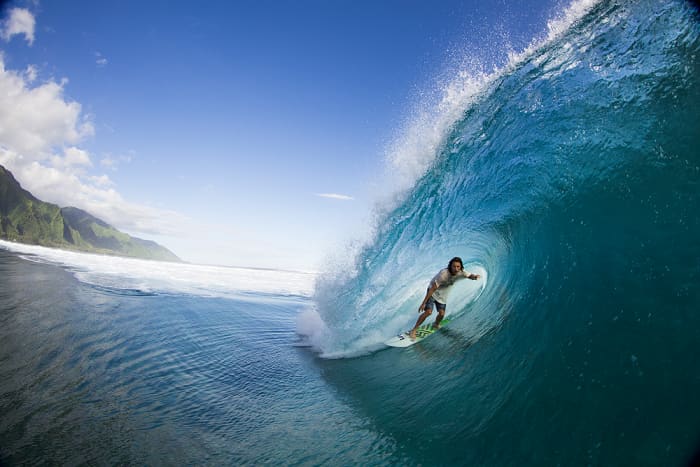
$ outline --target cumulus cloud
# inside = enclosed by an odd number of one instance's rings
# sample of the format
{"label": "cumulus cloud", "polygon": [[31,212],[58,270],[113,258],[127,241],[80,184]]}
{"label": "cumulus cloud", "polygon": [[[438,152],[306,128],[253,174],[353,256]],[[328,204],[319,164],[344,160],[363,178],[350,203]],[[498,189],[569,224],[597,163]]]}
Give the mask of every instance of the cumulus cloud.
{"label": "cumulus cloud", "polygon": [[29,86],[36,77],[36,70],[25,73],[19,73],[5,68],[4,57],[0,53],[0,144],[25,156],[30,156],[34,159],[44,159],[49,157],[52,147],[66,144],[73,145],[95,132],[89,118],[81,115],[82,108],[79,103],[66,101],[63,94],[66,81],[57,82],[50,81],[34,87]]}
{"label": "cumulus cloud", "polygon": [[[13,173],[22,186],[40,199],[63,206],[74,206],[85,210],[118,228],[134,233],[177,236],[190,221],[179,213],[141,205],[127,201],[116,190],[112,181],[106,175],[90,173],[94,168],[89,152],[79,147],[80,143],[95,133],[90,118],[83,116],[81,104],[67,100],[64,94],[65,80],[60,82],[52,81],[31,85],[37,78],[35,68],[30,67],[24,73],[6,69],[3,56],[0,52],[0,163]],[[110,165],[102,159],[101,166]]]}
{"label": "cumulus cloud", "polygon": [[4,21],[0,27],[0,35],[4,40],[9,42],[13,36],[23,34],[29,45],[32,45],[34,41],[35,21],[34,15],[29,10],[21,8],[14,8],[9,11],[9,17]]}
{"label": "cumulus cloud", "polygon": [[57,168],[66,168],[84,167],[93,166],[89,155],[87,152],[76,147],[69,147],[64,150],[63,156],[55,155],[51,158],[52,165]]}
{"label": "cumulus cloud", "polygon": [[[23,186],[39,198],[63,206],[76,206],[96,216],[119,229],[145,234],[179,236],[184,224],[191,224],[190,220],[177,212],[158,209],[129,202],[122,197],[113,187],[110,179],[106,176],[81,177],[57,168],[44,166],[36,162],[31,163],[10,169]],[[0,164],[4,165],[3,160],[3,153],[0,148]]]}
{"label": "cumulus cloud", "polygon": [[351,196],[341,194],[331,193],[317,193],[316,196],[331,199],[347,201],[349,200],[353,200],[355,199]]}

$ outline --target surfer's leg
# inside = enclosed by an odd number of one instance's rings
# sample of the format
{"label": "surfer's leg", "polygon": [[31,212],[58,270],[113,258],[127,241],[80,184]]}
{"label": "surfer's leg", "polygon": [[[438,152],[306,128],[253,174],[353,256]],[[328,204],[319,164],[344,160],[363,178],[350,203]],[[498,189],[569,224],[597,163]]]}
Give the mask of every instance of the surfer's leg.
{"label": "surfer's leg", "polygon": [[419,327],[432,312],[432,307],[430,308],[426,307],[423,312],[419,317],[415,325],[411,331],[410,330],[409,336],[412,340],[416,338],[416,332]]}
{"label": "surfer's leg", "polygon": [[439,312],[434,323],[433,324],[433,328],[435,329],[439,329],[440,327],[440,323],[444,317],[444,312]]}
{"label": "surfer's leg", "polygon": [[433,328],[435,329],[439,329],[440,327],[440,323],[443,319],[445,315],[446,306],[445,305],[438,302],[435,302],[437,310],[438,310],[438,314],[434,323],[433,324]]}

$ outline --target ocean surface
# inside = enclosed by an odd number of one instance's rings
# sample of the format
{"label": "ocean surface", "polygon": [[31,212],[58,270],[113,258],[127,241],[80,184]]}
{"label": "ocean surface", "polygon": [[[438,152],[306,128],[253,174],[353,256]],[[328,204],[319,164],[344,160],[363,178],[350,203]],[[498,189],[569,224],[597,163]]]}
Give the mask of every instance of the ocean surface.
{"label": "ocean surface", "polygon": [[[546,32],[492,73],[475,74],[466,70],[447,82],[430,112],[422,113],[388,157],[398,187],[392,197],[378,201],[376,226],[369,237],[320,274],[163,263],[96,256],[0,242],[0,465],[190,465],[672,465],[687,465],[700,448],[700,19],[692,4],[680,0],[578,1],[556,13]],[[451,324],[425,341],[407,349],[388,349],[382,342],[412,325],[429,279],[456,254],[483,279],[457,283],[448,303]]]}

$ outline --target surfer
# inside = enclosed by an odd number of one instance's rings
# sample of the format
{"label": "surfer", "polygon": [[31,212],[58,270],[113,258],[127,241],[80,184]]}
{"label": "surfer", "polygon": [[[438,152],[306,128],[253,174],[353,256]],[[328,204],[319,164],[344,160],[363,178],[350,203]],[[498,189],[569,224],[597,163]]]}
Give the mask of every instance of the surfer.
{"label": "surfer", "polygon": [[464,272],[462,258],[456,257],[450,260],[448,267],[439,271],[431,281],[426,293],[425,297],[419,308],[418,312],[421,313],[415,325],[409,334],[411,339],[416,339],[416,332],[419,327],[432,312],[434,306],[439,311],[433,326],[434,329],[439,329],[440,323],[445,315],[447,296],[453,284],[458,280],[466,278],[472,280],[478,280],[480,275]]}

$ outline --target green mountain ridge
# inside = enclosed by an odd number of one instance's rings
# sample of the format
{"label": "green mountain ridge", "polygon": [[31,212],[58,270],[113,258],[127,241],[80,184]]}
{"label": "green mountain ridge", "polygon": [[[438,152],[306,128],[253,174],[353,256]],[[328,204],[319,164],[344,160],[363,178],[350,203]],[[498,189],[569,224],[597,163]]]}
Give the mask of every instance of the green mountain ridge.
{"label": "green mountain ridge", "polygon": [[22,188],[10,171],[0,165],[0,239],[70,250],[154,260],[181,262],[179,258],[169,250],[155,242],[134,237],[119,231],[103,221],[80,209],[73,207],[61,208],[54,204],[41,201]]}

